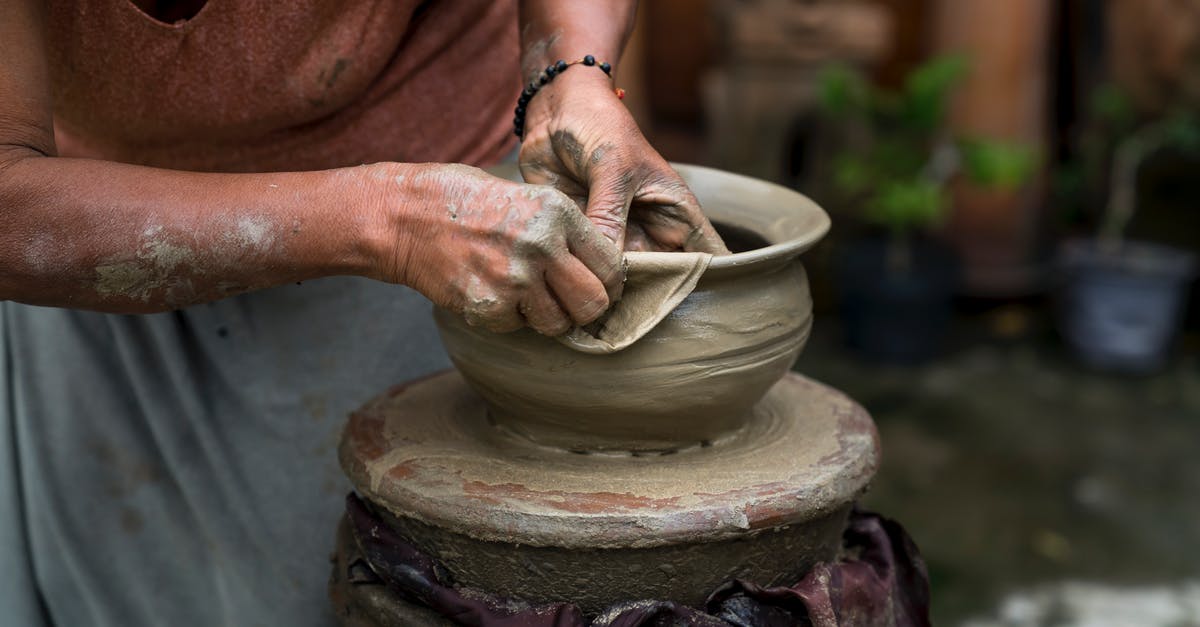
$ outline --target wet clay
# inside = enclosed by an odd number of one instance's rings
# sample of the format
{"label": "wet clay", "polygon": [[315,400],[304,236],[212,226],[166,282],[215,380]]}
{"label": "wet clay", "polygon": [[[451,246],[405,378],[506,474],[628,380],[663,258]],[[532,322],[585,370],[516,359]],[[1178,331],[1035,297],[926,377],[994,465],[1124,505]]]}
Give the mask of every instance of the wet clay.
{"label": "wet clay", "polygon": [[528,330],[499,335],[467,324],[462,318],[440,310],[435,314],[448,354],[470,384],[487,400],[493,421],[542,445],[577,451],[668,452],[728,437],[747,423],[752,405],[791,367],[807,339],[812,320],[808,281],[798,256],[826,233],[830,221],[822,210],[798,192],[757,180],[699,167],[675,166],[699,198],[709,219],[754,235],[767,243],[766,247],[710,259],[689,295],[640,338],[621,350],[606,354],[586,354]]}
{"label": "wet clay", "polygon": [[665,252],[627,252],[624,256],[626,264],[626,279],[621,300],[614,304],[596,324],[576,328],[556,339],[572,349],[591,354],[610,354],[629,347],[652,329],[676,308],[693,290],[713,256],[705,253]]}
{"label": "wet clay", "polygon": [[744,428],[716,445],[700,446],[668,455],[578,454],[538,445],[490,422],[485,402],[470,390],[457,372],[448,372],[395,389],[352,415],[338,450],[343,468],[361,495],[390,513],[389,523],[413,544],[441,562],[465,585],[536,601],[572,600],[588,611],[642,595],[694,604],[729,576],[765,584],[798,577],[812,561],[833,557],[848,507],[866,486],[879,462],[878,442],[873,423],[862,409],[840,393],[792,373],[780,380],[754,409]]}

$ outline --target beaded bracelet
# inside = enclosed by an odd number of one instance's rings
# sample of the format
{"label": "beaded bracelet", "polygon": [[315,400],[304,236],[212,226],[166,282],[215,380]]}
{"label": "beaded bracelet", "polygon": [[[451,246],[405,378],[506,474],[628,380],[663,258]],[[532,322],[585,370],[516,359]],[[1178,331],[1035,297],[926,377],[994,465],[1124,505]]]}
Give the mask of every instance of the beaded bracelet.
{"label": "beaded bracelet", "polygon": [[[514,112],[514,134],[523,141],[524,129],[524,118],[527,104],[540,89],[571,66],[578,64],[589,66],[596,66],[611,78],[611,65],[606,62],[598,63],[593,55],[588,55],[570,62],[560,60],[546,67],[536,80],[530,83],[524,88]],[[615,87],[614,92],[620,100],[625,97],[625,90]]]}

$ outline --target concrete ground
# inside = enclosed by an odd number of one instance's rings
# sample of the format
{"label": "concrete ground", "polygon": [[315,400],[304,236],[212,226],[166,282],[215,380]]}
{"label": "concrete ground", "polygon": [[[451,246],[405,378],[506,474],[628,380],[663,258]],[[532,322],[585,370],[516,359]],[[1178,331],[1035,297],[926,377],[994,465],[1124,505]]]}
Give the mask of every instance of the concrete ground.
{"label": "concrete ground", "polygon": [[[1050,333],[1036,331],[1014,341],[989,338],[989,319],[977,316],[963,320],[945,357],[922,367],[888,367],[862,360],[841,347],[835,314],[818,315],[814,336],[796,369],[848,392],[873,414],[882,436],[884,463],[863,505],[903,522],[922,550],[931,572],[934,624],[985,627],[1136,625],[1140,627],[1200,625],[1200,514],[1200,350],[1181,355],[1167,372],[1147,378],[1127,378],[1087,372],[1074,365]],[[1123,607],[1128,613],[1084,613],[1084,608]],[[1126,623],[1122,616],[1142,617]]]}

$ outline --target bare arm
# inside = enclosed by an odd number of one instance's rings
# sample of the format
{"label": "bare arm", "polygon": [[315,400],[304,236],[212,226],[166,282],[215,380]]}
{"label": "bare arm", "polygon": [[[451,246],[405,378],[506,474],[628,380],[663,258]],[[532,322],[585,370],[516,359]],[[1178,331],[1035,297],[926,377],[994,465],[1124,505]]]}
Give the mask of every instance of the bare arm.
{"label": "bare arm", "polygon": [[[694,250],[716,253],[728,252],[684,182],[644,138],[632,117],[618,99],[608,76],[596,67],[573,66],[539,90],[528,105],[525,117],[525,136],[520,156],[522,173],[528,182],[552,185],[575,199],[590,219],[610,239],[625,249]],[[527,83],[536,79],[545,67],[559,60],[571,61],[588,55],[615,65],[635,23],[636,0],[521,0],[523,74]]]}
{"label": "bare arm", "polygon": [[369,272],[373,252],[369,222],[349,208],[368,199],[378,167],[326,172],[259,175],[194,174],[91,160],[56,158],[40,4],[31,0],[3,0],[0,5],[0,83],[0,268],[0,297],[29,303],[123,312],[161,311],[252,289],[326,275]]}
{"label": "bare arm", "polygon": [[465,166],[385,163],[330,171],[263,174],[201,174],[55,156],[41,7],[37,0],[0,0],[0,129],[0,298],[28,303],[130,313],[162,311],[254,289],[330,275],[355,274],[413,286],[440,305],[465,313],[477,323],[501,330],[529,324],[545,332],[560,332],[569,321],[588,322],[607,307],[604,284],[620,284],[619,253],[585,222],[573,222],[571,202],[561,195],[502,181]]}
{"label": "bare arm", "polygon": [[[523,79],[527,83],[535,79],[544,68],[559,59],[572,60],[590,54],[601,60],[617,65],[622,51],[633,29],[637,0],[520,0],[521,23],[522,67]],[[604,79],[598,72],[579,72],[595,79]]]}

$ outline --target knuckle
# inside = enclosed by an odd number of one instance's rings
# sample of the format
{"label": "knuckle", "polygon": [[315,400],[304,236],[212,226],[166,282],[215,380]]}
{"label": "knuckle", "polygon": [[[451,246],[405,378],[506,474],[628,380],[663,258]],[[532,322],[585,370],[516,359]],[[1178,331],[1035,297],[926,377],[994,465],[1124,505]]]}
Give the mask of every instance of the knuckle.
{"label": "knuckle", "polygon": [[[515,236],[512,245],[514,252],[523,257],[550,257],[558,247],[555,238],[552,233],[542,232],[532,232],[534,229],[527,229]],[[513,278],[519,278],[524,273],[515,273]],[[527,280],[521,284],[529,284]]]}
{"label": "knuckle", "polygon": [[621,230],[625,228],[626,220],[622,215],[607,212],[590,215],[589,219],[595,227],[603,231]]}
{"label": "knuckle", "polygon": [[511,318],[508,312],[511,308],[511,304],[508,300],[497,295],[488,295],[484,296],[473,294],[468,294],[462,313],[467,323],[472,326],[479,326],[494,331],[502,331],[501,327],[509,323],[507,319]]}

